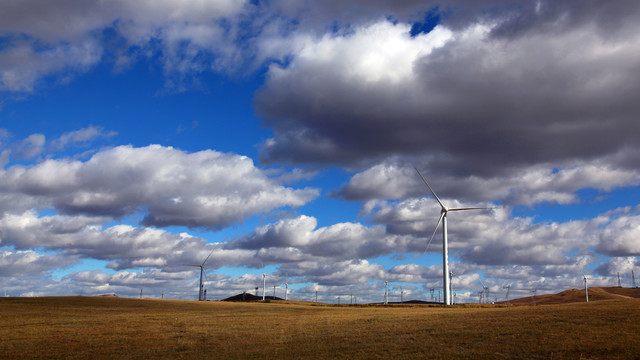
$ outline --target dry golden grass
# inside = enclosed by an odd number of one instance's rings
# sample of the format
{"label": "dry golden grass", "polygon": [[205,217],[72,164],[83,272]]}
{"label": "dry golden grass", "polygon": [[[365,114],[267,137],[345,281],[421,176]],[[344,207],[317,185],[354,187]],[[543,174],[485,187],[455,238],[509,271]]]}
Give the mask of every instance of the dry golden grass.
{"label": "dry golden grass", "polygon": [[640,329],[640,300],[629,298],[582,303],[536,306],[498,306],[460,305],[446,308],[431,306],[323,306],[309,304],[273,302],[269,303],[238,303],[75,297],[48,298],[18,298],[0,299],[0,358],[105,358],[136,359],[171,358],[265,359],[284,358],[290,359],[365,358],[398,359],[504,358],[547,359],[640,358],[640,343],[636,339]]}

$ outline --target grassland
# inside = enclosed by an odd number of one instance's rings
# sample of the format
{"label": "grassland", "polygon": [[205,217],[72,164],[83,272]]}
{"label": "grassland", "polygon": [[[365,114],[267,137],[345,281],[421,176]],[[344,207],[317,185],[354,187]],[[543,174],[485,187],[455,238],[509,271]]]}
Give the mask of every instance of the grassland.
{"label": "grassland", "polygon": [[531,306],[483,306],[459,305],[447,308],[435,306],[324,306],[310,304],[274,302],[268,303],[237,303],[78,297],[29,298],[0,298],[0,358],[53,358],[57,359],[92,358],[144,359],[167,358],[188,359],[205,358],[228,359],[320,359],[333,358],[356,359],[450,359],[454,358],[473,359],[585,359],[640,358],[640,344],[636,336],[640,331],[640,299],[624,297],[599,301]]}

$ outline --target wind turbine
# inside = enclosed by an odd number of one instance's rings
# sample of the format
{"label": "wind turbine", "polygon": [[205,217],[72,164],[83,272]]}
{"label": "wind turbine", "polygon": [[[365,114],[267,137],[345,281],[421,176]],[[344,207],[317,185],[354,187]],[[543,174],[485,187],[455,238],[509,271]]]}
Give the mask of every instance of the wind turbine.
{"label": "wind turbine", "polygon": [[532,295],[532,297],[531,297],[533,305],[536,305],[535,301],[535,297],[536,295],[537,289],[531,289],[530,292]]}
{"label": "wind turbine", "polygon": [[488,301],[488,287],[484,285],[484,284],[481,280],[482,290],[482,295],[483,303],[487,303]]}
{"label": "wind turbine", "polygon": [[384,303],[385,305],[388,304],[388,282],[389,281],[385,280],[385,288],[384,299]]}
{"label": "wind turbine", "polygon": [[285,301],[288,300],[288,276],[285,272]]}
{"label": "wind turbine", "polygon": [[265,297],[266,283],[266,275],[264,271],[264,264],[262,267],[263,286],[263,293],[262,300],[265,301]]}
{"label": "wind turbine", "polygon": [[588,277],[587,279],[586,275],[583,275],[585,290],[586,301],[587,303],[589,302],[588,291]]}
{"label": "wind turbine", "polygon": [[483,285],[485,293],[485,302],[487,303],[491,303],[489,295],[490,295],[490,287],[486,287]]}
{"label": "wind turbine", "polygon": [[621,281],[620,274],[619,272],[617,273],[618,287],[621,288]]}
{"label": "wind turbine", "polygon": [[443,280],[444,298],[443,305],[450,305],[451,301],[449,281],[448,249],[447,232],[447,216],[448,212],[453,211],[480,210],[484,210],[488,208],[471,207],[465,208],[449,208],[445,206],[418,170],[418,169],[414,167],[416,171],[424,183],[438,202],[441,207],[441,214],[437,224],[424,252],[426,252],[437,231],[440,224],[442,221],[443,237]]}
{"label": "wind turbine", "polygon": [[506,297],[506,303],[509,304],[510,304],[509,299],[509,293],[511,285],[512,284],[509,284],[502,287],[505,289],[506,289],[506,294],[505,299]]}
{"label": "wind turbine", "polygon": [[192,266],[199,267],[200,269],[200,273],[199,292],[198,301],[203,301],[204,299],[204,290],[203,286],[204,286],[203,282],[204,272],[204,266],[212,254],[215,249],[213,249],[210,253],[200,265],[190,265]]}

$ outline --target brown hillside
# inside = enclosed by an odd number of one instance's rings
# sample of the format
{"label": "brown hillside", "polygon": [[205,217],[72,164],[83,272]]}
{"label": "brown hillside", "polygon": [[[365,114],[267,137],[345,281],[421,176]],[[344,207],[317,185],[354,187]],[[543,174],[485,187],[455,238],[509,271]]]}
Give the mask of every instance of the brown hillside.
{"label": "brown hillside", "polygon": [[[618,299],[633,298],[640,298],[640,288],[597,287],[588,287],[589,301],[594,301]],[[554,304],[572,303],[579,302],[586,302],[585,292],[584,289],[571,289],[555,294],[535,295],[535,305]],[[533,305],[533,301],[531,297],[523,297],[525,298],[514,299],[509,302],[513,305]]]}

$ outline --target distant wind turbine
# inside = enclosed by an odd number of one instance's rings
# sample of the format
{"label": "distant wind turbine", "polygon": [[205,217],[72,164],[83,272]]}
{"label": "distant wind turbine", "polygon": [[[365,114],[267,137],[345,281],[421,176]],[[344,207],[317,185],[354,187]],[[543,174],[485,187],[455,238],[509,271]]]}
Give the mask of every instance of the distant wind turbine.
{"label": "distant wind turbine", "polygon": [[263,286],[263,293],[262,300],[265,301],[265,297],[266,283],[266,275],[264,271],[264,264],[262,267]]}
{"label": "distant wind turbine", "polygon": [[585,288],[585,292],[586,302],[589,302],[588,291],[588,277],[587,279],[586,275],[583,275],[584,284]]}
{"label": "distant wind turbine", "polygon": [[190,265],[192,266],[199,267],[200,269],[199,293],[198,297],[198,301],[203,301],[204,299],[204,285],[203,281],[204,273],[204,266],[212,254],[215,249],[214,248],[200,265]]}
{"label": "distant wind turbine", "polygon": [[288,276],[285,272],[285,301],[288,300]]}
{"label": "distant wind turbine", "polygon": [[511,284],[509,284],[502,287],[505,289],[506,289],[506,294],[505,299],[506,297],[506,303],[509,304],[510,304],[509,299],[509,295]]}
{"label": "distant wind turbine", "polygon": [[488,288],[481,280],[482,290],[482,303],[487,303],[488,299]]}
{"label": "distant wind turbine", "polygon": [[385,288],[384,299],[384,303],[385,305],[388,304],[388,282],[389,281],[385,280]]}
{"label": "distant wind turbine", "polygon": [[451,305],[451,298],[449,280],[448,250],[447,229],[447,216],[448,212],[453,211],[480,210],[484,210],[489,208],[470,207],[466,208],[447,208],[433,190],[419,171],[414,167],[419,176],[435,198],[441,207],[441,215],[425,250],[426,253],[432,240],[435,235],[440,224],[442,221],[443,237],[443,280],[444,298],[443,305]]}
{"label": "distant wind turbine", "polygon": [[532,295],[532,297],[531,297],[533,305],[537,304],[535,302],[535,298],[537,290],[538,289],[531,289],[530,292]]}
{"label": "distant wind turbine", "polygon": [[621,285],[621,281],[620,274],[619,271],[617,274],[618,286],[620,289]]}

